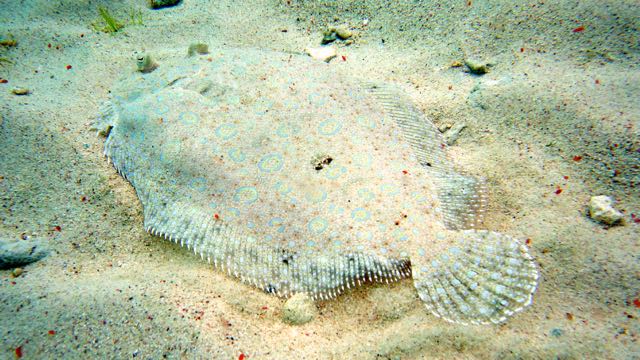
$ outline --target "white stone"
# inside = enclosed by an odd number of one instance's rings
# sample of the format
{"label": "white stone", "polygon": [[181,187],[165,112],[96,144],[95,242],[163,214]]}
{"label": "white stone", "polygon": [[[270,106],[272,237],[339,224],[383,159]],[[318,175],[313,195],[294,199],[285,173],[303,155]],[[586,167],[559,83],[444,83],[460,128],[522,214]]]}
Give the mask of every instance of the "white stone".
{"label": "white stone", "polygon": [[317,314],[317,310],[314,303],[306,293],[299,293],[294,295],[286,301],[282,311],[283,320],[292,325],[299,325],[304,324],[312,320]]}
{"label": "white stone", "polygon": [[322,47],[310,48],[305,48],[304,52],[313,58],[317,60],[328,62],[337,56],[337,49],[333,46],[320,46]]}
{"label": "white stone", "polygon": [[603,195],[591,197],[589,204],[589,214],[591,218],[598,222],[603,223],[609,225],[613,225],[619,223],[623,219],[623,214],[617,210],[613,208],[613,200],[609,196]]}

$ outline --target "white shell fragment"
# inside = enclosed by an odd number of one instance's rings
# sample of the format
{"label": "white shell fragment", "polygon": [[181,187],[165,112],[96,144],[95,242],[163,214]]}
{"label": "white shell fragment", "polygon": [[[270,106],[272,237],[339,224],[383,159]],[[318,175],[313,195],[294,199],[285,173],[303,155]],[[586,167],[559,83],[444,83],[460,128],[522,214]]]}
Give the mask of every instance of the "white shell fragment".
{"label": "white shell fragment", "polygon": [[613,200],[609,196],[603,195],[591,197],[589,204],[589,216],[594,220],[601,223],[608,225],[613,225],[617,224],[621,222],[623,218],[623,214],[619,211],[613,208]]}
{"label": "white shell fragment", "polygon": [[312,58],[316,60],[325,61],[323,62],[328,62],[337,56],[337,49],[333,46],[319,46],[321,47],[309,48],[304,48],[304,52]]}

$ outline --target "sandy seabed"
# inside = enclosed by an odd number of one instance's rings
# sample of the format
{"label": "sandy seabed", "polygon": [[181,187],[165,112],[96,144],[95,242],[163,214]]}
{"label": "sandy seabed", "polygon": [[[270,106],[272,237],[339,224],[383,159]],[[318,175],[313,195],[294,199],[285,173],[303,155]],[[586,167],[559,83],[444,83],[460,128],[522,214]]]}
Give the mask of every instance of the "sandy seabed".
{"label": "sandy seabed", "polygon": [[[52,253],[41,261],[25,266],[23,275],[13,278],[10,269],[0,271],[0,358],[14,358],[18,348],[24,358],[88,358],[317,359],[495,358],[500,359],[640,358],[638,341],[640,308],[639,225],[631,215],[640,213],[640,120],[640,11],[635,1],[347,1],[189,1],[163,10],[149,10],[143,1],[0,1],[0,36],[13,35],[18,45],[0,48],[0,74],[0,138],[0,237],[14,241],[27,237],[46,239]],[[319,44],[324,29],[343,24],[355,30],[353,44],[337,43],[339,56],[329,63],[360,78],[401,84],[422,111],[439,126],[460,123],[468,125],[449,153],[461,169],[487,178],[491,199],[484,226],[527,240],[542,274],[533,305],[500,326],[462,326],[449,324],[427,313],[410,281],[362,287],[333,300],[318,303],[319,316],[307,325],[289,326],[280,319],[283,301],[217,272],[176,245],[144,233],[141,208],[132,187],[102,157],[102,139],[88,128],[115,80],[135,68],[134,55],[141,52],[154,54],[204,41],[211,47],[253,47],[294,52]],[[606,227],[591,220],[585,210],[591,195],[609,194],[625,217],[624,226]],[[128,21],[131,10],[141,11],[143,24],[128,24],[114,35],[94,30],[92,23],[99,21],[98,6],[106,6],[116,18]],[[476,77],[451,64],[473,58],[493,64],[489,73]],[[31,91],[21,97],[11,92],[17,86]]]}

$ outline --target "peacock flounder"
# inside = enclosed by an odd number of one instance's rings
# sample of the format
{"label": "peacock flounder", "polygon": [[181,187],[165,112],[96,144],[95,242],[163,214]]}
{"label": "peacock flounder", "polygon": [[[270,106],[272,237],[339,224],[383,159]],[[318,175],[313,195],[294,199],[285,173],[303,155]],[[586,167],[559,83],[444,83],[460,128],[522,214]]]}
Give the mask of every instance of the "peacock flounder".
{"label": "peacock flounder", "polygon": [[106,137],[104,152],[121,175],[133,185],[144,208],[144,225],[148,231],[181,244],[227,273],[268,292],[284,297],[303,292],[315,299],[332,298],[351,287],[367,282],[388,282],[411,276],[420,297],[432,314],[457,323],[498,323],[530,304],[539,274],[525,246],[506,235],[477,229],[484,201],[483,182],[456,172],[447,157],[439,132],[395,87],[370,84],[348,79],[333,66],[298,55],[251,49],[225,49],[193,57],[170,55],[158,58],[159,68],[147,73],[131,71],[112,92],[112,97],[103,107],[95,127]]}

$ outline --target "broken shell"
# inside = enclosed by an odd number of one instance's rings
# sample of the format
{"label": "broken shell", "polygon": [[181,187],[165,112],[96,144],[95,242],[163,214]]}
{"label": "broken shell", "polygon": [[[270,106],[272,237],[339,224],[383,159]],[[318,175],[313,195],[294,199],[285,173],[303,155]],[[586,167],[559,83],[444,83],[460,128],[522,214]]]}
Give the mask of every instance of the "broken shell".
{"label": "broken shell", "polygon": [[336,48],[332,46],[322,46],[315,48],[305,48],[304,52],[313,58],[317,60],[321,60],[327,62],[336,57],[337,53]]}

